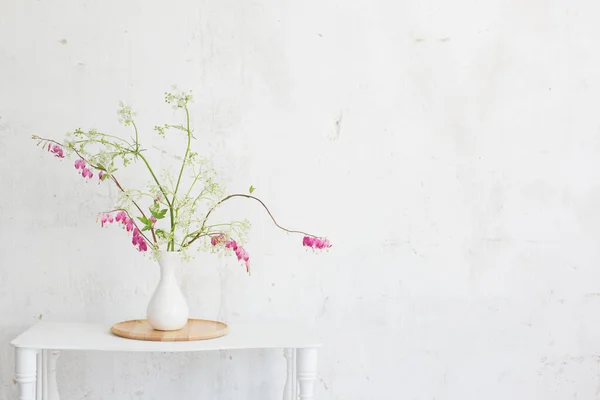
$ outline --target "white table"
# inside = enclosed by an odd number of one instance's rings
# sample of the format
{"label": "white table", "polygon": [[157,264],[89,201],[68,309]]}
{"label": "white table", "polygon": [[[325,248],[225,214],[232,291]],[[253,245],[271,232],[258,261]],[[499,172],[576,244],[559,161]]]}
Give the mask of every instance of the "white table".
{"label": "white table", "polygon": [[221,338],[202,341],[178,342],[156,342],[125,339],[115,336],[108,331],[110,327],[102,324],[46,322],[39,322],[11,342],[16,352],[16,378],[19,388],[20,400],[58,400],[59,396],[56,381],[56,364],[61,350],[97,351],[150,352],[194,352],[201,351],[278,348],[283,350],[287,363],[287,372],[283,400],[314,399],[314,388],[317,375],[317,350],[321,345],[319,339],[301,326],[290,324],[230,324],[230,334]]}

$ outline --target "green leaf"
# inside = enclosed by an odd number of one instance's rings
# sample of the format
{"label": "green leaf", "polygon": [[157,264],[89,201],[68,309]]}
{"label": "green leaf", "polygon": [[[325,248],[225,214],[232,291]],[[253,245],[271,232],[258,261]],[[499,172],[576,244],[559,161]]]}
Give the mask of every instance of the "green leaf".
{"label": "green leaf", "polygon": [[250,186],[249,191],[249,192],[251,195],[254,191],[256,189],[252,186]]}
{"label": "green leaf", "polygon": [[138,217],[138,218],[144,225],[144,227],[140,230],[145,231],[150,230],[152,227],[152,220],[144,216],[141,217]]}
{"label": "green leaf", "polygon": [[147,226],[151,225],[151,221],[146,217],[144,216],[142,217],[137,217],[142,223],[143,224],[146,226]]}
{"label": "green leaf", "polygon": [[167,236],[164,230],[162,229],[157,229],[155,232],[157,237],[164,239],[166,239]]}
{"label": "green leaf", "polygon": [[159,203],[155,203],[155,206],[149,207],[150,211],[155,218],[158,219],[163,219],[165,216],[168,210],[169,209],[165,209],[159,210]]}

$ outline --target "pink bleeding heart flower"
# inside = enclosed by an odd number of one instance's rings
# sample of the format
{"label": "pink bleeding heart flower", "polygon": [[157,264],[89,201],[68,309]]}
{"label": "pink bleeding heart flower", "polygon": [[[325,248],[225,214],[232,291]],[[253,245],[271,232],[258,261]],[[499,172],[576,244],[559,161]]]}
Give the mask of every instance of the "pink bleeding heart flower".
{"label": "pink bleeding heart flower", "polygon": [[322,238],[318,241],[317,246],[318,249],[324,249],[332,247],[328,239],[324,238]]}
{"label": "pink bleeding heart flower", "polygon": [[235,251],[238,260],[242,261],[248,261],[249,257],[248,253],[240,246],[239,245]]}
{"label": "pink bleeding heart flower", "polygon": [[132,244],[135,246],[139,245],[138,244],[138,236],[134,235],[132,237]]}
{"label": "pink bleeding heart flower", "polygon": [[211,235],[211,245],[214,246],[215,246],[225,241],[225,235],[221,234],[216,234],[218,235]]}
{"label": "pink bleeding heart flower", "polygon": [[144,239],[142,237],[142,239],[139,243],[138,251],[147,251],[147,245]]}
{"label": "pink bleeding heart flower", "polygon": [[314,238],[308,236],[304,236],[303,241],[303,246],[308,247],[313,247],[314,242]]}
{"label": "pink bleeding heart flower", "polygon": [[137,245],[138,244],[138,240],[141,235],[140,236],[141,232],[138,230],[140,229],[135,228],[133,232],[132,239],[132,243],[133,245]]}
{"label": "pink bleeding heart flower", "polygon": [[248,273],[249,273],[250,266],[249,259],[249,255],[246,250],[239,246],[235,240],[231,239],[226,242],[225,247],[226,248],[233,250],[237,257],[239,261],[241,261],[245,266]]}
{"label": "pink bleeding heart flower", "polygon": [[150,219],[150,220],[153,226],[157,221],[157,220],[153,215]]}
{"label": "pink bleeding heart flower", "polygon": [[84,160],[80,158],[81,159],[77,159],[74,164],[75,168],[79,170],[85,168],[86,165]]}
{"label": "pink bleeding heart flower", "polygon": [[247,273],[250,273],[250,267],[249,256],[248,252],[233,239],[228,239],[225,234],[219,233],[221,234],[215,234],[210,236],[211,240],[211,245],[214,246],[220,245],[224,243],[224,247],[233,251],[239,261],[241,261],[243,265],[245,265]]}
{"label": "pink bleeding heart flower", "polygon": [[132,244],[137,247],[138,251],[147,251],[147,245],[144,238],[139,230],[140,229],[135,228],[133,232],[132,240]]}
{"label": "pink bleeding heart flower", "polygon": [[116,222],[125,223],[126,218],[127,220],[127,215],[124,211],[120,210],[122,211],[117,212],[115,216],[115,220]]}
{"label": "pink bleeding heart flower", "polygon": [[98,175],[100,181],[102,181],[103,176],[103,172],[101,170]]}
{"label": "pink bleeding heart flower", "polygon": [[325,238],[312,237],[308,236],[304,236],[303,241],[303,246],[321,250],[330,248],[332,246],[329,240]]}
{"label": "pink bleeding heart flower", "polygon": [[126,212],[122,210],[120,210],[113,215],[112,213],[104,213],[100,215],[101,225],[103,228],[105,224],[116,222],[121,224],[125,227],[128,232],[133,231],[132,240],[132,244],[136,247],[138,251],[142,252],[148,250],[148,245],[144,237],[141,233],[139,229],[134,225],[133,219],[129,218]]}
{"label": "pink bleeding heart flower", "polygon": [[129,232],[133,230],[134,228],[134,224],[133,219],[129,218],[128,217],[124,223],[127,231]]}
{"label": "pink bleeding heart flower", "polygon": [[235,252],[238,259],[240,261],[244,264],[246,268],[246,272],[250,273],[250,268],[249,255],[245,249],[244,249],[240,246],[238,246],[236,251]]}
{"label": "pink bleeding heart flower", "polygon": [[56,144],[52,145],[48,144],[48,151],[52,152],[56,157],[60,158],[64,158],[64,153],[62,147]]}
{"label": "pink bleeding heart flower", "polygon": [[75,161],[74,166],[77,170],[81,170],[81,175],[83,178],[90,179],[95,175],[93,173],[89,168],[88,169],[84,160],[80,158]]}
{"label": "pink bleeding heart flower", "polygon": [[231,239],[226,242],[225,247],[233,250],[234,251],[238,248],[236,241],[232,239]]}
{"label": "pink bleeding heart flower", "polygon": [[64,155],[62,147],[61,147],[57,145],[53,146],[53,152],[56,156],[60,158],[64,158]]}
{"label": "pink bleeding heart flower", "polygon": [[93,172],[89,169],[87,167],[83,167],[81,174],[83,178],[90,179],[93,177]]}
{"label": "pink bleeding heart flower", "polygon": [[108,223],[112,223],[114,220],[113,216],[109,213],[106,213],[101,215],[101,225],[103,228],[105,224]]}

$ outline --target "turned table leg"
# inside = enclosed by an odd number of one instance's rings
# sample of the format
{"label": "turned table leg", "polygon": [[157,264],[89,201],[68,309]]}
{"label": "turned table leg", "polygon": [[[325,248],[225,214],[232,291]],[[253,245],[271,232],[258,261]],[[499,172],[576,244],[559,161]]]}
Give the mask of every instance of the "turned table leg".
{"label": "turned table leg", "polygon": [[42,384],[43,386],[44,356],[44,350],[40,350],[37,354],[36,378],[36,400],[44,400],[43,393],[43,389]]}
{"label": "turned table leg", "polygon": [[286,383],[285,383],[283,399],[286,400],[297,400],[298,396],[296,379],[296,353],[295,349],[289,348],[284,349],[284,356],[286,360],[287,369],[286,370]]}
{"label": "turned table leg", "polygon": [[36,400],[59,400],[59,394],[56,379],[56,365],[59,354],[59,351],[55,350],[42,350],[38,352],[37,358],[36,391]]}
{"label": "turned table leg", "polygon": [[311,348],[306,348],[302,349],[297,349],[296,353],[297,369],[297,378],[299,386],[299,397],[301,400],[306,399],[314,399],[315,384],[317,375],[317,349]]}
{"label": "turned table leg", "polygon": [[56,378],[56,368],[57,360],[59,356],[59,351],[55,350],[45,350],[44,353],[45,362],[44,366],[44,382],[43,380],[44,395],[43,400],[59,400],[59,395],[57,383]]}
{"label": "turned table leg", "polygon": [[35,400],[36,392],[36,381],[37,357],[38,350],[26,348],[16,348],[15,367],[15,377],[18,385],[19,397],[20,400]]}

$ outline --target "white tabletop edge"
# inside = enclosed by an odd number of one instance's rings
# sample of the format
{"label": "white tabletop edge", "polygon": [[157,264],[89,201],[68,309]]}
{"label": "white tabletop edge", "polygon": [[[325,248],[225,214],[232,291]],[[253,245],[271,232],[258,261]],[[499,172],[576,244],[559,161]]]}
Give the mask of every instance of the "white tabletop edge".
{"label": "white tabletop edge", "polygon": [[[219,351],[225,351],[269,349],[311,349],[309,348],[319,349],[324,345],[320,344],[297,346],[267,346],[247,347],[243,346],[235,347],[231,346],[221,347],[217,346],[202,348],[193,348],[183,347],[182,344],[187,342],[163,342],[149,341],[146,343],[165,343],[174,344],[173,348],[138,348],[132,349],[89,348],[71,347],[63,346],[59,348],[55,347],[45,347],[21,345],[11,345],[16,349],[47,350],[74,351],[90,351],[94,352],[98,351],[103,352],[129,352],[134,353],[138,352],[159,353],[198,352]],[[132,339],[123,339],[126,340],[134,340]],[[215,339],[207,339],[211,340]]]}
{"label": "white tabletop edge", "polygon": [[224,337],[200,341],[178,342],[163,342],[134,340],[121,338],[110,333],[110,327],[104,324],[82,323],[66,323],[41,321],[37,323],[10,342],[13,347],[28,349],[41,349],[87,351],[144,352],[192,352],[203,351],[280,348],[318,348],[322,346],[318,337],[301,325],[279,324],[230,324],[230,333]]}

